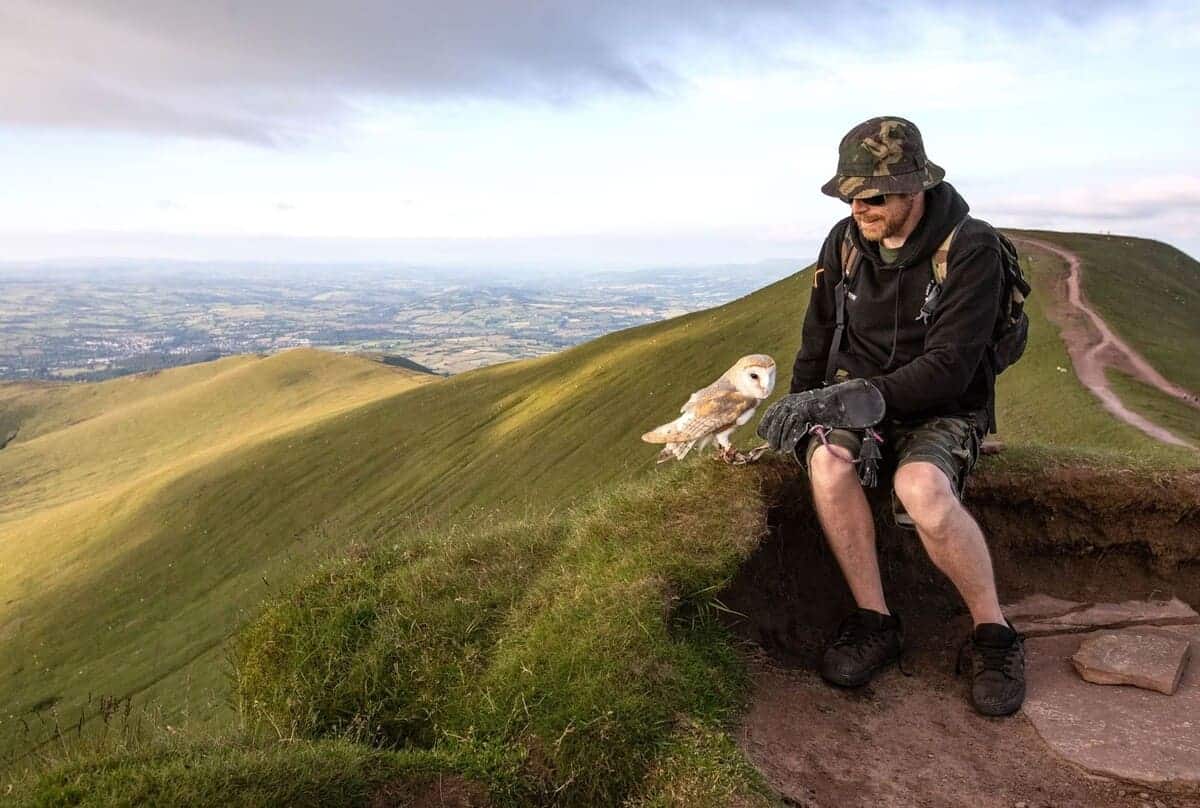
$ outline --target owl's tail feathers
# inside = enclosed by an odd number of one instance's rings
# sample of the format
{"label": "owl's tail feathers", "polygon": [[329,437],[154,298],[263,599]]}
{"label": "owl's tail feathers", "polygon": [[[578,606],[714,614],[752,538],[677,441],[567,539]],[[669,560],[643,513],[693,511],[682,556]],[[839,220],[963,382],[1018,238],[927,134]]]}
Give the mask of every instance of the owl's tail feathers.
{"label": "owl's tail feathers", "polygon": [[667,443],[656,459],[656,463],[662,463],[673,458],[677,460],[681,460],[686,456],[696,443],[695,440],[681,443]]}
{"label": "owl's tail feathers", "polygon": [[644,442],[651,443],[669,443],[675,426],[674,421],[660,426],[642,435],[641,438]]}
{"label": "owl's tail feathers", "polygon": [[671,459],[682,460],[696,444],[696,440],[681,439],[681,432],[678,420],[660,426],[642,435],[642,440],[649,443],[666,444],[658,456],[656,462],[661,463]]}

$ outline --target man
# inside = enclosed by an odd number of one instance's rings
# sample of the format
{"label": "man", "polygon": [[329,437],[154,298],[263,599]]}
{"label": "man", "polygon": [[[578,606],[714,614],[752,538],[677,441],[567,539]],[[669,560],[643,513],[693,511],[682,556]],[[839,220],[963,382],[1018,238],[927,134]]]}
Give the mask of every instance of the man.
{"label": "man", "polygon": [[[989,552],[978,524],[960,502],[965,480],[976,460],[983,435],[994,426],[994,374],[988,358],[989,343],[1000,314],[1005,281],[1000,242],[990,225],[967,216],[968,205],[944,178],[944,170],[927,160],[918,127],[900,117],[873,118],[853,128],[840,143],[838,173],[821,190],[850,204],[851,216],[835,224],[825,241],[818,261],[789,394],[768,409],[758,430],[776,450],[792,453],[808,468],[817,515],[858,607],[844,620],[821,662],[821,675],[832,684],[850,687],[866,684],[876,672],[899,658],[903,641],[900,620],[890,612],[881,584],[872,516],[862,482],[872,483],[877,458],[895,469],[891,495],[899,523],[914,526],[933,563],[955,584],[974,620],[971,700],[980,714],[1005,716],[1017,710],[1025,697],[1023,642],[1000,611]],[[941,248],[946,271],[941,285],[933,281],[932,260]]]}

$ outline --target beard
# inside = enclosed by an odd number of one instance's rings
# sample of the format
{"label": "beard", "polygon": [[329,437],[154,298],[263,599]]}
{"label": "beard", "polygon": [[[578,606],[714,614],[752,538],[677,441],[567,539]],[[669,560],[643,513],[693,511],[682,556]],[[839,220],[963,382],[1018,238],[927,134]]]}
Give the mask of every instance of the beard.
{"label": "beard", "polygon": [[872,208],[860,215],[856,214],[854,218],[864,239],[871,242],[879,242],[900,232],[908,218],[915,201],[907,196],[890,197],[885,205]]}

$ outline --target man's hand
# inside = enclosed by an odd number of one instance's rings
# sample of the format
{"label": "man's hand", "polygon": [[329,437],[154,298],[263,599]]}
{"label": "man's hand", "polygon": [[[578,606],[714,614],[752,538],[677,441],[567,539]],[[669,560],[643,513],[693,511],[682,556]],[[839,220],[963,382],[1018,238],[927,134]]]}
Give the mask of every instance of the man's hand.
{"label": "man's hand", "polygon": [[828,428],[863,429],[876,425],[882,420],[886,407],[881,393],[874,385],[864,379],[855,379],[827,387],[789,395],[772,404],[765,413],[757,429],[757,434],[765,440],[773,450],[794,455],[795,448],[815,423]]}

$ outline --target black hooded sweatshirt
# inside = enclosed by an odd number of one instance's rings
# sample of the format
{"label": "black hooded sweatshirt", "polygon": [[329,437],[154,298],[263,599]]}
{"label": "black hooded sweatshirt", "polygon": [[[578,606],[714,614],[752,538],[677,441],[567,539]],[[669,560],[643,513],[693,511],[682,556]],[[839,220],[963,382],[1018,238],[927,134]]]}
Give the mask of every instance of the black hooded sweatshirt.
{"label": "black hooded sweatshirt", "polygon": [[994,374],[985,354],[1000,313],[1004,274],[1000,245],[995,231],[985,222],[969,217],[954,238],[935,314],[927,325],[919,316],[932,275],[932,255],[957,224],[967,216],[968,205],[949,183],[943,182],[926,192],[924,214],[892,264],[884,264],[876,243],[863,240],[851,216],[837,223],[827,236],[814,271],[814,282],[790,389],[794,393],[823,385],[836,321],[835,287],[841,277],[840,247],[847,226],[862,257],[847,288],[845,332],[836,358],[838,366],[848,371],[850,378],[869,378],[883,393],[889,418],[907,421],[943,415],[970,416],[984,432],[994,427]]}

